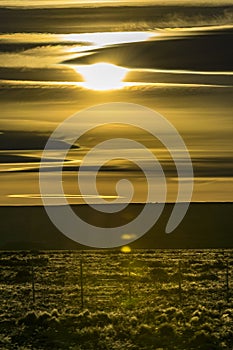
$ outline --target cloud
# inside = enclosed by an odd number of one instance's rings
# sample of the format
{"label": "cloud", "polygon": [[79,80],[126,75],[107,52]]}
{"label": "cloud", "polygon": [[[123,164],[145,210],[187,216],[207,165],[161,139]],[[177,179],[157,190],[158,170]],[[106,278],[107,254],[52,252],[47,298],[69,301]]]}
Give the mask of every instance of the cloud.
{"label": "cloud", "polygon": [[[34,8],[60,7],[64,8],[68,7],[72,7],[91,6],[97,7],[102,6],[100,7],[107,6],[125,6],[123,5],[140,6],[164,5],[164,1],[160,0],[66,0],[64,3],[64,0],[1,0],[1,5],[8,7],[29,7]],[[194,4],[199,5],[222,5],[223,1],[219,0],[199,0]],[[188,5],[190,4],[190,0],[167,0],[166,5],[173,5],[179,4]],[[224,0],[224,4],[232,4],[231,0]]]}
{"label": "cloud", "polygon": [[[114,10],[110,7],[98,7],[62,8],[56,8],[56,5],[46,9],[34,8],[29,9],[29,3],[27,0],[27,8],[23,9],[19,7],[13,9],[0,7],[0,15],[1,19],[0,28],[0,32],[4,33],[17,32],[23,32],[68,33],[82,33],[87,32],[109,31],[110,26],[112,31],[133,30],[149,30],[157,27],[162,28],[166,27],[212,25],[221,24],[232,24],[232,7],[225,5],[228,1],[231,5],[231,0],[225,0],[224,3],[216,1],[218,6],[206,6],[207,1],[213,5],[213,0],[206,0],[205,2],[200,1],[201,5],[196,4],[192,6],[186,0],[186,7],[183,0],[184,6],[175,6],[181,4],[181,0],[174,3],[174,1],[166,2],[166,6],[147,6],[147,2],[140,2],[141,6],[131,6],[130,11],[123,6],[115,7]],[[3,6],[5,0],[1,0],[1,5]],[[21,0],[17,4],[23,4]],[[155,5],[159,3],[159,1],[155,1]],[[10,1],[7,1],[8,5],[9,6]],[[65,2],[62,1],[64,7]]]}
{"label": "cloud", "polygon": [[[18,131],[5,131],[1,136],[0,150],[42,150],[44,149],[50,135],[49,133],[44,133],[44,134],[36,132]],[[62,149],[68,144],[63,140],[52,140],[51,149],[57,150]],[[72,146],[72,148],[78,148],[78,146]]]}
{"label": "cloud", "polygon": [[176,38],[171,38],[171,40],[153,40],[137,43],[124,44],[101,48],[97,50],[91,55],[86,57],[76,58],[62,62],[65,64],[77,65],[78,64],[93,64],[99,62],[110,62],[117,65],[130,68],[175,69],[205,71],[229,71],[233,70],[233,60],[230,42],[231,35],[224,32],[222,34],[218,33],[205,34],[201,34],[193,36],[185,36]]}
{"label": "cloud", "polygon": [[0,53],[0,66],[10,68],[46,68],[53,67],[59,64],[65,58],[77,56],[73,54],[66,51],[67,47],[60,45],[55,46],[43,46],[30,49],[20,52],[16,53]]}
{"label": "cloud", "polygon": [[144,41],[150,37],[156,35],[156,33],[144,32],[110,32],[100,33],[69,34],[63,35],[46,33],[20,33],[0,34],[0,39],[2,43],[0,46],[3,51],[0,56],[0,66],[2,67],[37,68],[47,68],[58,64],[62,61],[73,58],[77,58],[91,54],[91,51],[96,50],[101,47],[125,43]]}

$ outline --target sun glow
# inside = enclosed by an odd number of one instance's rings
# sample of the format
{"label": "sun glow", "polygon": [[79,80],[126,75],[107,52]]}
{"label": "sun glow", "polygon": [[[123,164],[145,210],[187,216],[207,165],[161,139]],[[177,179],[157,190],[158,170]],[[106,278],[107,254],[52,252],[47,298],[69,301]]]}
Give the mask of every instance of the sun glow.
{"label": "sun glow", "polygon": [[128,69],[111,64],[107,63],[98,63],[91,65],[75,66],[75,70],[83,76],[84,82],[82,85],[86,88],[93,90],[109,90],[118,89],[124,87],[124,83],[123,80],[127,73]]}
{"label": "sun glow", "polygon": [[121,248],[121,252],[126,253],[130,253],[131,251],[131,250],[130,246],[122,246]]}

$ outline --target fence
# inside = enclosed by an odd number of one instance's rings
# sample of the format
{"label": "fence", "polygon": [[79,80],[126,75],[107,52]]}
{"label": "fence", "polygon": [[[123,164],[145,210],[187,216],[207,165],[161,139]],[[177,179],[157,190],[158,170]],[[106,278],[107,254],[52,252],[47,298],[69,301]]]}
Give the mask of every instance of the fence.
{"label": "fence", "polygon": [[12,304],[19,312],[26,307],[44,309],[58,308],[63,309],[112,309],[122,307],[132,307],[165,300],[172,304],[180,304],[194,302],[199,302],[204,297],[217,302],[224,298],[229,301],[231,297],[231,273],[233,262],[233,255],[231,250],[169,251],[144,251],[140,250],[126,254],[115,251],[89,251],[81,252],[77,251],[25,252],[1,252],[1,302],[6,304],[10,300]]}

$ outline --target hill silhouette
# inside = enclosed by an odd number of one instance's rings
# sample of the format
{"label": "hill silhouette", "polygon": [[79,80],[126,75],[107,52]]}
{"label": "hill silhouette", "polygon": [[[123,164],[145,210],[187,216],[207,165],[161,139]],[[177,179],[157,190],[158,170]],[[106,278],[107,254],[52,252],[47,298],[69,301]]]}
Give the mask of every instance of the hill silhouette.
{"label": "hill silhouette", "polygon": [[[180,225],[170,234],[165,234],[165,228],[174,204],[170,203],[165,205],[163,212],[157,223],[142,237],[130,245],[134,248],[158,248],[162,249],[173,248],[189,248],[193,249],[212,248],[233,248],[233,242],[231,212],[233,207],[233,203],[192,203],[185,217]],[[39,249],[83,249],[88,248],[71,240],[64,235],[52,224],[47,215],[44,208],[39,206],[23,207],[18,207],[6,206],[0,208],[1,229],[0,240],[0,249],[4,250]],[[88,221],[88,218],[92,218],[91,223],[97,225],[105,227],[113,227],[125,223],[116,214],[103,214],[97,213],[93,216],[92,209],[85,205],[77,205],[72,207],[75,212],[78,212],[79,216]],[[143,204],[130,204],[126,210],[133,212],[135,216],[142,210]]]}

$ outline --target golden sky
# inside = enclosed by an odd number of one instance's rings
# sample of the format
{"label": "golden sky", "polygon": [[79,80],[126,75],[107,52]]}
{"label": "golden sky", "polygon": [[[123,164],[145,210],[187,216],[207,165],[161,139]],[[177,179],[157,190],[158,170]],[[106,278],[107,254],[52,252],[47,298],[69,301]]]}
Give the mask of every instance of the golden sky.
{"label": "golden sky", "polygon": [[[201,15],[189,8],[186,18],[180,8],[170,14],[167,10],[162,15],[146,10],[145,20],[141,21],[141,12],[136,11],[125,19],[116,12],[98,13],[99,22],[91,17],[84,17],[78,10],[71,13],[64,9],[59,9],[52,22],[50,9],[40,17],[40,10],[33,10],[38,16],[32,17],[30,12],[21,11],[12,27],[13,19],[18,10],[6,12],[0,24],[1,31],[0,76],[1,89],[0,100],[1,117],[0,122],[0,180],[2,185],[0,191],[0,204],[27,205],[40,204],[38,181],[38,167],[45,141],[57,126],[72,114],[91,106],[103,103],[115,102],[134,103],[148,107],[158,112],[174,125],[184,140],[192,158],[195,176],[195,183],[193,201],[232,201],[232,175],[231,171],[232,143],[232,103],[233,85],[232,56],[229,40],[232,29],[232,14],[224,10],[209,10]],[[79,148],[73,151],[65,168],[65,178],[67,192],[71,201],[79,202],[79,195],[74,196],[76,176],[73,166],[79,164],[86,150],[107,137],[126,136],[145,143],[159,158],[169,175],[168,180],[169,194],[166,201],[174,201],[177,190],[176,170],[164,149],[147,134],[133,130],[104,128],[100,130],[95,130],[78,140]],[[127,175],[133,179],[138,191],[135,201],[144,201],[145,185],[140,175],[134,176],[128,163],[114,162],[115,172],[102,172],[99,180],[103,195],[115,196],[110,184],[121,176],[121,167],[128,167]],[[48,5],[50,1],[15,1],[1,1],[1,6]],[[67,4],[71,2],[52,1],[53,5]],[[135,153],[136,158],[140,158],[140,153]],[[110,33],[109,20],[112,24]],[[88,170],[95,166],[95,161]]]}
{"label": "golden sky", "polygon": [[91,5],[95,6],[108,5],[123,5],[121,4],[128,5],[155,5],[153,4],[170,5],[182,4],[193,5],[197,4],[206,5],[204,4],[211,5],[218,4],[222,5],[227,4],[232,5],[232,0],[144,0],[126,0],[128,1],[120,0],[63,0],[1,0],[1,6],[20,6],[33,7],[62,6],[66,7],[71,6],[81,6],[85,5],[86,6]]}

